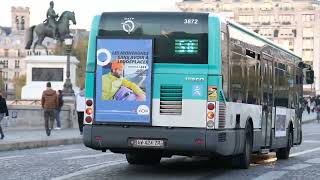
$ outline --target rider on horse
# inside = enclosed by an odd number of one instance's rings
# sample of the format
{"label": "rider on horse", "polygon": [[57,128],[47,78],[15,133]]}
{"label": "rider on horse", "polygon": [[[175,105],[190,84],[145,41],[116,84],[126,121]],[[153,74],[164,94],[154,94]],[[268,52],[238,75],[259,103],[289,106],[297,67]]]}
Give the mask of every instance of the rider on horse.
{"label": "rider on horse", "polygon": [[60,17],[58,16],[60,15],[56,14],[53,8],[54,8],[54,2],[52,1],[50,1],[50,7],[47,11],[47,17],[46,21],[48,22],[49,26],[49,27],[53,28],[53,37],[54,39],[58,39],[57,23],[56,18]]}

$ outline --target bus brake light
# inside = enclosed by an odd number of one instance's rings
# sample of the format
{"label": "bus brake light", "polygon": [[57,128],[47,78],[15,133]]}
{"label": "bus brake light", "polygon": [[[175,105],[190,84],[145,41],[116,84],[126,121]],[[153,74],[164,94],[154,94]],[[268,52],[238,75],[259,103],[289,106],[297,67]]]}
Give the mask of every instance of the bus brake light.
{"label": "bus brake light", "polygon": [[215,106],[213,103],[209,103],[208,106],[209,111],[210,110],[214,110]]}
{"label": "bus brake light", "polygon": [[88,106],[92,106],[93,103],[92,100],[91,101],[90,99],[86,101],[86,105]]}

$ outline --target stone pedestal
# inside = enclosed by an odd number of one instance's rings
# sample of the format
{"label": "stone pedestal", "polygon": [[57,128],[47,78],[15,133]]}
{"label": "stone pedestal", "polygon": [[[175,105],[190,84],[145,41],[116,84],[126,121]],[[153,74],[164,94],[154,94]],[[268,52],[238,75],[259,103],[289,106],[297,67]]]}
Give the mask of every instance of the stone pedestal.
{"label": "stone pedestal", "polygon": [[[66,79],[67,63],[67,56],[56,56],[50,55],[48,56],[27,56],[24,61],[26,62],[26,85],[22,89],[21,99],[26,100],[40,100],[42,93],[46,88],[46,82],[51,81],[52,89],[57,90],[63,90],[63,85]],[[76,85],[76,67],[79,62],[76,57],[72,56],[70,58],[70,79],[74,90],[76,94],[80,90]]]}

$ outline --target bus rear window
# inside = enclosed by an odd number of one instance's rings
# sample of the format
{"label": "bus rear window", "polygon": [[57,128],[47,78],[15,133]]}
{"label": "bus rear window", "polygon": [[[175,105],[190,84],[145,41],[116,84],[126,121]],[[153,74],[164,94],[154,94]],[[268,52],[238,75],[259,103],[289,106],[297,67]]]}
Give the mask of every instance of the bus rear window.
{"label": "bus rear window", "polygon": [[119,13],[103,13],[101,17],[99,32],[99,37],[112,38],[144,38],[144,37],[153,39],[154,59],[152,60],[156,63],[172,63],[195,64],[208,64],[208,14],[202,13],[151,13],[135,12],[129,13],[121,12]]}

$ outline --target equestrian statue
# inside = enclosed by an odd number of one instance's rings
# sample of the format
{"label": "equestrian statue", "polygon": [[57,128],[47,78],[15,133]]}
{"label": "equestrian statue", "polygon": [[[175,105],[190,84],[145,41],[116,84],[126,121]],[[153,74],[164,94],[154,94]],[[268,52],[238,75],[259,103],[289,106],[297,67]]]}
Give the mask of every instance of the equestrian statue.
{"label": "equestrian statue", "polygon": [[[36,34],[37,39],[34,44],[33,47],[33,52],[35,55],[35,49],[37,45],[42,46],[46,51],[46,52],[48,56],[48,51],[46,46],[42,44],[43,40],[47,37],[55,39],[59,41],[62,46],[62,44],[65,38],[70,36],[69,23],[70,20],[75,25],[76,23],[75,14],[74,12],[66,11],[63,12],[59,18],[59,15],[55,13],[54,9],[54,3],[52,0],[50,3],[50,7],[47,11],[47,19],[42,23],[35,26],[35,25],[31,27],[27,30],[26,37],[26,45],[25,49],[30,49],[33,43],[34,34]],[[55,19],[60,18],[57,20]]]}

